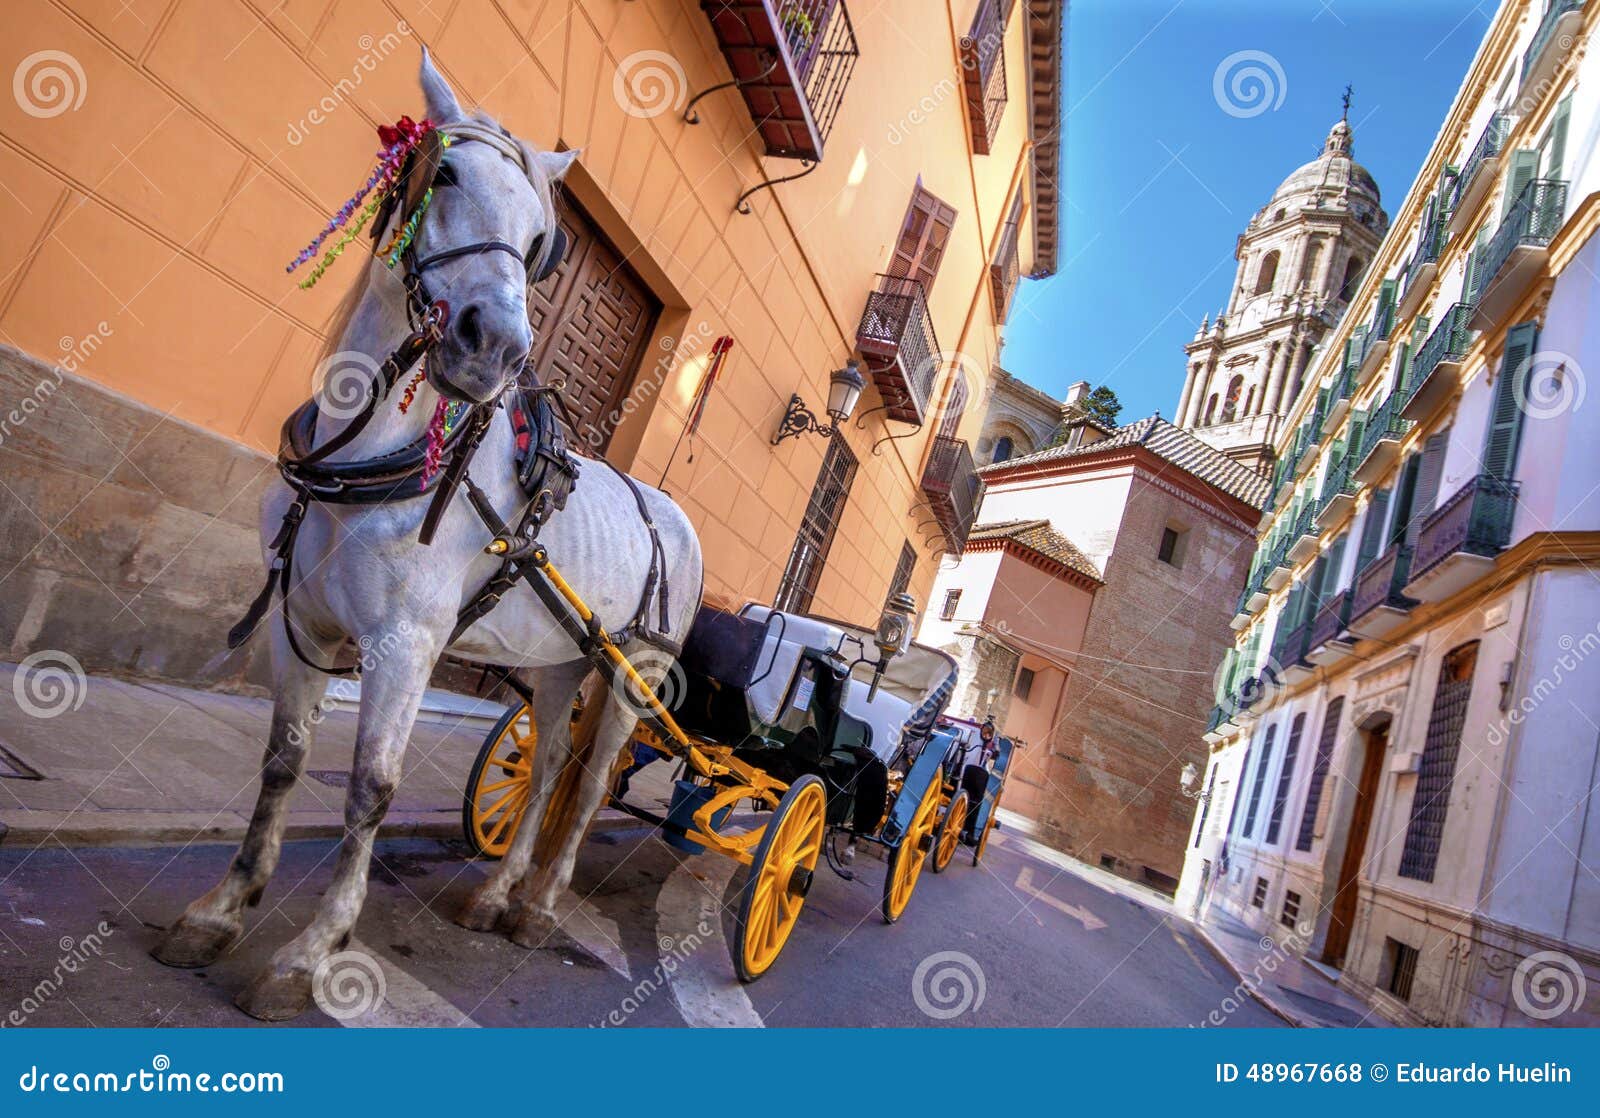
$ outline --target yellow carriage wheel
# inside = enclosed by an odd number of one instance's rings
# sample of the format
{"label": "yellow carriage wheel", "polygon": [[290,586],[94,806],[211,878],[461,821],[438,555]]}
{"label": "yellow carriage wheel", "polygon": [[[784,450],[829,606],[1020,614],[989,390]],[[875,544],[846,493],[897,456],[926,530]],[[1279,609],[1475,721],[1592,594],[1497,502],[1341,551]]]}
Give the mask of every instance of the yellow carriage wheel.
{"label": "yellow carriage wheel", "polygon": [[931,838],[938,819],[938,807],[942,792],[941,782],[935,779],[930,784],[914,813],[906,832],[891,855],[883,892],[882,911],[885,921],[892,924],[902,916],[912,894],[931,845]]}
{"label": "yellow carriage wheel", "polygon": [[781,952],[795,924],[813,880],[815,866],[821,852],[825,829],[826,795],[824,783],[814,775],[806,775],[789,787],[766,826],[748,873],[738,913],[733,953],[736,971],[742,982],[753,982],[771,967]]}
{"label": "yellow carriage wheel", "polygon": [[960,839],[962,829],[965,825],[968,814],[969,797],[965,790],[960,790],[956,795],[945,812],[938,831],[931,867],[933,873],[942,873],[951,863]]}
{"label": "yellow carriage wheel", "polygon": [[532,762],[537,742],[537,734],[530,708],[522,704],[507,712],[489,733],[470,771],[463,811],[463,828],[468,840],[481,857],[500,858],[507,852],[528,805],[531,794]]}

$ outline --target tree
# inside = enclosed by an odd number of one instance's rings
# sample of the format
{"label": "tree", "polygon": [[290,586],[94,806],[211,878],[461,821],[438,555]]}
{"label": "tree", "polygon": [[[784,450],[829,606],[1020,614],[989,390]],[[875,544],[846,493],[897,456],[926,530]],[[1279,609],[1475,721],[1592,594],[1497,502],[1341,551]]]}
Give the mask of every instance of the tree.
{"label": "tree", "polygon": [[1092,390],[1079,403],[1062,408],[1062,422],[1053,433],[1048,445],[1053,448],[1065,442],[1070,428],[1077,420],[1086,419],[1106,429],[1115,429],[1122,406],[1112,390],[1103,385]]}

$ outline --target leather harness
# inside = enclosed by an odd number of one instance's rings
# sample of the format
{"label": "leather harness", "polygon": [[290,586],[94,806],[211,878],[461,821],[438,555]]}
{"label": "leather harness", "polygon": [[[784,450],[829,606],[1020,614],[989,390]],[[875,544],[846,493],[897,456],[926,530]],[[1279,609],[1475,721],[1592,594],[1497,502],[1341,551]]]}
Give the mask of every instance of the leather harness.
{"label": "leather harness", "polygon": [[[455,492],[464,485],[475,510],[497,540],[509,541],[498,570],[460,611],[448,643],[453,643],[474,623],[490,612],[518,581],[527,581],[549,609],[560,603],[529,558],[535,553],[539,531],[552,514],[563,509],[578,477],[580,457],[569,450],[561,421],[573,426],[559,394],[564,384],[541,385],[526,363],[508,391],[487,404],[470,404],[466,415],[446,436],[437,472],[428,471],[426,435],[374,459],[330,462],[329,457],[350,444],[366,427],[398,381],[442,338],[450,313],[447,301],[429,298],[422,275],[429,268],[453,259],[490,252],[507,252],[525,263],[530,286],[552,275],[567,245],[564,233],[555,225],[550,245],[537,238],[526,254],[502,240],[480,242],[436,252],[418,260],[409,244],[402,255],[410,334],[377,367],[361,411],[342,430],[317,446],[318,404],[313,397],[287,417],[281,433],[277,467],[296,495],[269,546],[272,556],[264,586],[227,637],[229,649],[237,649],[251,636],[281,590],[286,638],[294,654],[308,666],[331,675],[359,675],[360,665],[324,666],[310,659],[297,641],[287,609],[296,536],[311,504],[374,505],[432,495],[419,534],[419,543],[429,545]],[[467,472],[472,458],[501,406],[508,411],[516,440],[517,477],[529,499],[513,532]],[[669,603],[664,550],[637,480],[612,467],[628,484],[651,542],[650,564],[637,610],[626,626],[608,635],[618,646],[638,638],[677,654],[682,648],[667,635]],[[413,153],[372,229],[375,241],[393,215],[396,197],[417,198],[437,174],[443,146],[436,143]],[[481,125],[451,125],[452,139],[490,143],[533,175],[515,144]],[[657,625],[649,624],[651,598],[658,602]],[[605,630],[594,620],[589,637]],[[578,640],[587,655],[590,641]]]}

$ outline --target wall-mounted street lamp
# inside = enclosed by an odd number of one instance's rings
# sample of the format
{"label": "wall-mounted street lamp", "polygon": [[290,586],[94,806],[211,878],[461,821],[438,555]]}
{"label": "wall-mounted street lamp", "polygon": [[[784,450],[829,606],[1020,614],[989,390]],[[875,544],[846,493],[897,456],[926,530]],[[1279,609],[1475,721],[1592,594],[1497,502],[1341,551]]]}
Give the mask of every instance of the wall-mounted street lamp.
{"label": "wall-mounted street lamp", "polygon": [[828,425],[821,424],[799,395],[792,395],[787,409],[771,442],[774,447],[788,437],[811,433],[831,438],[853,413],[866,382],[855,359],[851,358],[844,367],[831,374],[826,411],[832,423]]}
{"label": "wall-mounted street lamp", "polygon": [[1200,774],[1193,762],[1186,762],[1180,774],[1180,789],[1185,797],[1203,802],[1209,798],[1209,793],[1203,790],[1194,790]]}

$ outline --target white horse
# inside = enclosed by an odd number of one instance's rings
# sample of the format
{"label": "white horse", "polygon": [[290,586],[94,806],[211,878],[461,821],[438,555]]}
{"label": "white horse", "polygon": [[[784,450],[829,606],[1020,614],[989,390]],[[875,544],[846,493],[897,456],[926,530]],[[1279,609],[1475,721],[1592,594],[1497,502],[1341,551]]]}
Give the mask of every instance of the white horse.
{"label": "white horse", "polygon": [[[576,801],[575,825],[557,840],[547,865],[530,869],[532,852],[555,781],[571,751],[570,710],[592,666],[524,583],[450,645],[458,610],[495,574],[500,560],[483,552],[492,536],[463,492],[456,494],[430,547],[418,545],[418,531],[430,498],[423,495],[370,506],[311,504],[293,549],[293,583],[282,606],[302,653],[326,665],[351,641],[365,651],[355,754],[345,806],[345,830],[333,879],[310,925],[282,947],[236,1001],[247,1014],[285,1020],[306,1008],[317,966],[349,939],[364,900],[374,835],[400,779],[402,757],[431,671],[445,651],[514,670],[531,687],[538,740],[531,799],[511,850],[469,899],[456,922],[486,932],[506,918],[516,943],[535,946],[554,928],[556,901],[569,884],[584,828],[606,794],[603,778],[637,721],[637,707],[606,700]],[[427,272],[428,292],[453,307],[444,336],[426,357],[426,381],[404,414],[393,399],[381,399],[370,422],[332,460],[364,461],[408,445],[422,433],[439,399],[492,402],[515,377],[532,343],[523,264],[507,251],[462,254]],[[535,151],[481,116],[468,116],[425,52],[420,77],[429,119],[443,131],[480,138],[452,144],[416,237],[416,252],[429,255],[491,240],[523,250],[557,226],[550,191],[578,154]],[[285,620],[274,611],[263,623],[270,632],[275,703],[258,800],[245,837],[221,883],[189,906],[152,952],[162,962],[187,968],[208,965],[243,934],[243,908],[257,903],[278,861],[289,793],[305,767],[312,716],[325,692],[327,676],[302,662],[287,640]],[[555,513],[540,534],[552,562],[606,624],[619,627],[635,614],[652,562],[652,543],[627,480],[601,462],[585,460],[565,510]],[[410,333],[399,273],[374,258],[330,335],[329,352],[365,354],[376,365]],[[696,534],[682,510],[658,489],[640,487],[665,555],[660,569],[671,585],[665,635],[681,643],[698,608],[703,564]],[[503,520],[515,525],[528,504],[513,465],[514,435],[505,410],[497,410],[470,472]],[[275,535],[294,494],[280,483],[262,501],[262,543]],[[341,429],[323,414],[319,443]],[[397,206],[390,228],[407,215]],[[623,652],[641,652],[637,638]]]}

